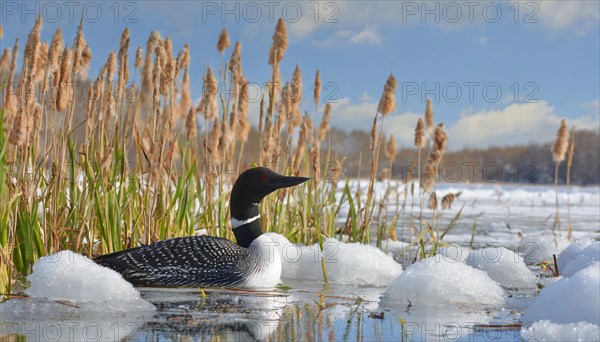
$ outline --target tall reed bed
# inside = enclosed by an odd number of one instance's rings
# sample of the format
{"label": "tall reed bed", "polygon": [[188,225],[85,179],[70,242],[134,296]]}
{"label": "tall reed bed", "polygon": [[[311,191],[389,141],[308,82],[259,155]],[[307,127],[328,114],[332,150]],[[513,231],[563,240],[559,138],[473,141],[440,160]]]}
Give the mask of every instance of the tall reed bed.
{"label": "tall reed bed", "polygon": [[[113,252],[164,239],[201,233],[233,239],[229,223],[228,192],[241,170],[254,164],[264,165],[284,174],[309,175],[313,180],[301,187],[280,191],[264,200],[260,209],[266,230],[283,234],[293,242],[322,244],[325,237],[339,237],[346,232],[350,241],[368,242],[374,203],[373,186],[377,170],[381,131],[374,130],[372,141],[373,163],[367,200],[351,192],[349,183],[339,184],[344,160],[330,152],[328,135],[332,106],[320,102],[321,74],[316,72],[314,83],[313,108],[303,108],[303,74],[299,65],[284,83],[281,69],[289,42],[284,20],[278,20],[268,58],[272,72],[260,104],[258,161],[246,159],[247,142],[252,129],[249,120],[249,82],[243,72],[242,46],[239,41],[232,45],[226,29],[219,34],[217,45],[220,61],[217,73],[208,65],[203,72],[201,100],[194,104],[190,91],[191,48],[186,44],[177,53],[171,40],[153,31],[144,46],[131,49],[128,28],[123,32],[115,50],[99,58],[105,62],[95,77],[87,76],[92,54],[80,22],[73,42],[67,42],[59,27],[49,44],[39,39],[43,24],[40,16],[29,34],[19,69],[19,41],[4,50],[0,62],[2,85],[0,140],[0,292],[6,293],[23,286],[23,279],[39,257],[68,248],[89,256]],[[396,80],[391,75],[386,84],[378,110],[382,117],[394,110]],[[345,228],[338,225],[338,216],[344,206],[350,207]],[[395,143],[391,140],[386,151],[395,157]]]}

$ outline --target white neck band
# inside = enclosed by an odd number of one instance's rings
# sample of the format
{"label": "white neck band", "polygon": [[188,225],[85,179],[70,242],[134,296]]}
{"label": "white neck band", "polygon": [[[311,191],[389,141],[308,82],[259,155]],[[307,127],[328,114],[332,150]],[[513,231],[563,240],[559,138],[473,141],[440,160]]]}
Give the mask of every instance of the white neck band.
{"label": "white neck band", "polygon": [[233,229],[235,229],[241,226],[252,222],[255,221],[260,218],[260,214],[256,216],[245,220],[239,220],[235,218],[232,217],[231,220],[231,224]]}

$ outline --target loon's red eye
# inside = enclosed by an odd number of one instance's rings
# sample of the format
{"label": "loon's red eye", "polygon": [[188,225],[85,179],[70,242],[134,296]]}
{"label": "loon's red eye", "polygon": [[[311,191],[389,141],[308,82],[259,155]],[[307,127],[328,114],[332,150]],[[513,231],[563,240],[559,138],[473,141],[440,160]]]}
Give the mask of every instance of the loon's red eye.
{"label": "loon's red eye", "polygon": [[267,178],[266,175],[259,175],[259,180],[262,184],[263,183],[265,182]]}

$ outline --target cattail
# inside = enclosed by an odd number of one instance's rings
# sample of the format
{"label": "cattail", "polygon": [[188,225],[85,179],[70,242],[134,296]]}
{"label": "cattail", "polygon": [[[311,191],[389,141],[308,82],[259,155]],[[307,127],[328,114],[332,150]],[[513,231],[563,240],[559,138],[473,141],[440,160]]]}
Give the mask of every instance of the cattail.
{"label": "cattail", "polygon": [[564,161],[565,157],[568,147],[569,135],[569,131],[565,119],[562,119],[560,127],[557,132],[557,136],[554,144],[552,149],[553,157],[554,161],[559,162]]}
{"label": "cattail", "polygon": [[427,99],[426,103],[425,118],[425,125],[427,134],[432,135],[434,131],[434,126],[435,128],[433,113],[432,103],[430,99]]}
{"label": "cattail", "polygon": [[111,89],[114,81],[114,77],[116,70],[116,54],[113,50],[108,56],[106,64],[107,80],[109,86]]}
{"label": "cattail", "polygon": [[320,179],[320,147],[317,143],[311,147],[309,154],[309,155],[311,163],[311,166],[313,178],[313,185],[315,188],[318,184]]}
{"label": "cattail", "polygon": [[379,102],[377,111],[384,116],[394,111],[396,107],[396,100],[394,92],[397,86],[397,81],[393,75],[390,75],[386,82],[382,95]]}
{"label": "cattail", "polygon": [[118,55],[119,70],[118,75],[118,83],[117,87],[119,95],[121,96],[129,79],[129,59],[128,52],[130,41],[129,34],[129,30],[127,27],[123,32],[121,37],[119,50]]}
{"label": "cattail", "polygon": [[81,78],[85,79],[87,78],[87,74],[91,62],[92,56],[91,48],[87,45],[86,45],[81,54],[80,58],[81,68],[78,74],[82,77]]}
{"label": "cattail", "polygon": [[0,58],[0,74],[7,70],[9,65],[10,59],[10,54],[11,56],[10,50],[9,48],[5,48],[1,57]]}
{"label": "cattail", "polygon": [[196,111],[194,108],[190,108],[186,117],[185,127],[186,129],[186,139],[189,140],[197,135]]}
{"label": "cattail", "polygon": [[37,71],[37,66],[40,55],[40,37],[42,26],[42,19],[40,15],[29,35],[25,48],[23,59],[23,68],[25,71],[25,82],[24,86],[25,96],[25,104],[27,111],[31,110],[35,100],[35,90]]}
{"label": "cattail", "polygon": [[34,140],[39,130],[41,122],[42,109],[40,104],[36,103],[34,109],[32,117],[32,126],[30,130],[30,140]]}
{"label": "cattail", "polygon": [[136,54],[134,62],[134,68],[137,69],[141,67],[143,62],[142,55],[142,47],[140,46],[139,45],[136,51]]}
{"label": "cattail", "polygon": [[[166,62],[163,65],[163,71],[161,81],[161,95],[168,96],[172,86],[175,76],[176,63],[173,57],[171,39],[167,38],[165,41],[164,57]],[[162,61],[162,55],[161,58]]]}
{"label": "cattail", "polygon": [[220,32],[219,38],[217,44],[217,50],[221,53],[230,46],[230,39],[229,34],[225,28]]}
{"label": "cattail", "polygon": [[320,100],[321,86],[321,84],[320,73],[318,69],[316,72],[314,84],[314,102],[317,106]]}
{"label": "cattail", "polygon": [[9,141],[16,146],[20,146],[24,144],[26,140],[27,136],[27,119],[23,112],[24,107],[22,105],[18,111],[16,115],[14,124],[9,137]]}
{"label": "cattail", "polygon": [[234,134],[236,135],[238,134],[238,130],[239,122],[238,123],[239,117],[238,117],[239,112],[237,106],[238,106],[237,102],[232,105],[232,109],[229,115],[229,127]]}
{"label": "cattail", "polygon": [[326,105],[319,132],[319,141],[321,142],[324,140],[327,133],[329,129],[331,106],[328,102]]}
{"label": "cattail", "polygon": [[273,44],[270,50],[269,55],[269,64],[274,64],[274,62],[280,62],[284,57],[285,52],[288,46],[288,38],[287,29],[284,22],[281,17],[278,21],[273,37]]}
{"label": "cattail", "polygon": [[75,73],[83,77],[85,76],[84,65],[82,57],[82,54],[87,44],[83,32],[83,17],[78,27],[77,33],[73,47],[73,64]]}
{"label": "cattail", "polygon": [[213,119],[218,117],[219,113],[217,100],[218,90],[218,84],[216,79],[210,66],[204,79],[204,97],[205,109],[204,113],[207,120]]}
{"label": "cattail", "polygon": [[161,82],[162,66],[160,54],[156,54],[152,74],[152,104],[154,111],[158,111],[160,106],[160,86]]}
{"label": "cattail", "polygon": [[155,51],[161,40],[160,34],[154,30],[150,35],[147,41],[146,46],[146,51],[145,58],[142,71],[142,79],[141,98],[143,102],[150,100],[153,95],[153,74],[152,55]]}
{"label": "cattail", "polygon": [[390,135],[390,137],[386,146],[385,154],[386,158],[387,158],[391,161],[395,160],[397,153],[398,146],[393,135]]}
{"label": "cattail", "polygon": [[436,210],[438,209],[438,203],[437,196],[436,192],[432,192],[430,196],[429,203],[428,205],[429,209]]}
{"label": "cattail", "polygon": [[[115,97],[112,90],[112,87],[109,87],[109,91],[104,95],[108,98],[106,98],[105,107],[105,111],[107,118],[108,119],[115,121],[117,116],[116,107],[116,102]],[[104,122],[108,125],[108,121]]]}
{"label": "cattail", "polygon": [[60,77],[58,85],[58,89],[56,103],[56,107],[58,111],[64,111],[71,99],[71,92],[72,90],[70,86],[71,80],[71,68],[73,60],[73,50],[65,47],[61,58]]}
{"label": "cattail", "polygon": [[453,203],[455,199],[455,195],[453,193],[449,193],[442,198],[442,209],[451,209]]}
{"label": "cattail", "polygon": [[298,169],[307,144],[307,139],[310,131],[312,127],[312,123],[309,116],[305,115],[303,119],[302,125],[299,133],[296,152],[294,160],[294,168]]}
{"label": "cattail", "polygon": [[180,113],[184,114],[189,112],[190,108],[192,108],[192,101],[190,93],[190,84],[189,73],[187,68],[185,68],[184,73],[182,84],[182,89],[180,103],[179,108],[180,106]]}
{"label": "cattail", "polygon": [[288,82],[283,88],[281,92],[281,98],[279,102],[278,115],[278,122],[280,123],[278,126],[280,130],[282,125],[283,126],[285,122],[288,118],[288,115],[291,115],[291,99],[290,95],[291,91],[291,87]]}
{"label": "cattail", "polygon": [[441,161],[444,155],[446,150],[447,140],[447,136],[443,129],[443,122],[435,128],[433,144],[428,156],[426,168],[422,178],[424,178],[421,182],[421,186],[424,192],[430,191],[435,183],[435,180],[437,172],[437,168]]}
{"label": "cattail", "polygon": [[[18,44],[19,40],[18,37],[15,41],[14,46],[12,50],[12,56],[10,64],[8,76],[6,82],[6,86],[4,95],[3,108],[8,111],[11,117],[17,113],[17,99],[14,92],[14,88],[13,84],[18,55]],[[5,118],[9,116],[6,114]],[[9,129],[6,126],[5,129]]]}
{"label": "cattail", "polygon": [[32,64],[36,61],[40,42],[40,37],[42,26],[42,19],[41,15],[38,17],[34,26],[30,32],[28,38],[25,48],[23,58],[23,66],[27,65],[27,70],[35,70],[36,68],[35,64]]}
{"label": "cattail", "polygon": [[299,105],[302,100],[302,89],[303,85],[302,80],[302,73],[297,64],[292,77],[292,81],[290,90],[291,110],[294,111],[298,109]]}
{"label": "cattail", "polygon": [[248,85],[248,81],[245,79],[243,79],[241,84],[240,91],[240,95],[238,103],[239,121],[238,130],[237,134],[239,138],[239,140],[243,142],[247,141],[248,136],[251,129],[249,121],[249,112]]}
{"label": "cattail", "polygon": [[63,45],[63,38],[60,26],[55,32],[54,36],[53,36],[49,50],[48,59],[48,63],[49,71],[52,72],[56,71],[58,69],[59,65],[58,61],[62,51]]}
{"label": "cattail", "polygon": [[216,164],[220,164],[220,156],[218,148],[222,129],[220,121],[217,117],[213,125],[213,127],[210,133],[209,140],[209,148],[211,155],[212,162]]}
{"label": "cattail", "polygon": [[49,49],[48,44],[47,42],[43,42],[40,46],[38,52],[38,59],[36,65],[37,69],[35,72],[35,82],[37,83],[41,81],[44,77],[46,67],[48,58]]}
{"label": "cattail", "polygon": [[231,57],[228,67],[232,75],[233,83],[238,85],[241,81],[242,74],[241,51],[241,44],[238,40],[236,43],[233,51]]}
{"label": "cattail", "polygon": [[279,66],[277,64],[277,66],[273,71],[273,83],[274,81],[273,88],[273,96],[275,100],[281,92],[283,84],[282,86],[281,74]]}
{"label": "cattail", "polygon": [[423,122],[421,118],[418,118],[417,125],[415,129],[415,136],[414,143],[417,148],[421,149],[425,147],[426,145],[426,134],[425,134]]}
{"label": "cattail", "polygon": [[236,135],[232,128],[229,124],[227,120],[222,120],[221,123],[222,135],[221,133],[220,149],[221,155],[227,155],[231,148],[235,143],[235,139]]}

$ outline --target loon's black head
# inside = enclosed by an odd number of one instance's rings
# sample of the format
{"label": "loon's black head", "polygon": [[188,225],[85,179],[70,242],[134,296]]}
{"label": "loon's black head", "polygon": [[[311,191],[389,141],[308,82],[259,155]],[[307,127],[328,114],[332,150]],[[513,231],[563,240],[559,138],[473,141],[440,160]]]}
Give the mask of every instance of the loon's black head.
{"label": "loon's black head", "polygon": [[305,177],[291,177],[281,175],[265,167],[255,167],[247,170],[240,174],[232,189],[230,203],[231,217],[240,220],[244,220],[256,216],[258,213],[257,205],[264,197],[278,189],[294,186],[302,183],[310,179]]}
{"label": "loon's black head", "polygon": [[[293,177],[281,175],[265,167],[255,167],[247,170],[240,174],[232,189],[230,200],[230,209],[232,220],[238,221],[245,221],[259,216],[258,205],[264,197],[278,189],[294,186],[302,183],[310,179],[305,177]],[[255,220],[250,223],[237,227],[234,226],[234,232],[238,244],[246,248],[254,239],[262,234],[258,220]]]}

